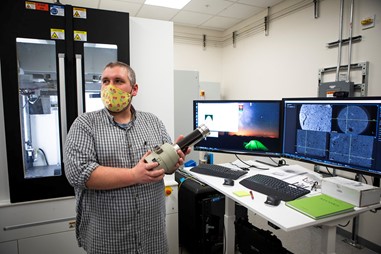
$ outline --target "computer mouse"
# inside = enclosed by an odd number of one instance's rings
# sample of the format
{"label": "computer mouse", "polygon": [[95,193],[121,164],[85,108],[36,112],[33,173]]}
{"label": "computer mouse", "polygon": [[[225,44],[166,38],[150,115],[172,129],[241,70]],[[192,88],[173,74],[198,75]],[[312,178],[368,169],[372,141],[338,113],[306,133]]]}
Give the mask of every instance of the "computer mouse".
{"label": "computer mouse", "polygon": [[225,178],[224,181],[223,185],[234,186],[234,180],[233,179]]}
{"label": "computer mouse", "polygon": [[277,198],[279,197],[273,196],[267,196],[267,198],[265,202],[266,204],[274,206],[278,206],[280,203],[281,199]]}

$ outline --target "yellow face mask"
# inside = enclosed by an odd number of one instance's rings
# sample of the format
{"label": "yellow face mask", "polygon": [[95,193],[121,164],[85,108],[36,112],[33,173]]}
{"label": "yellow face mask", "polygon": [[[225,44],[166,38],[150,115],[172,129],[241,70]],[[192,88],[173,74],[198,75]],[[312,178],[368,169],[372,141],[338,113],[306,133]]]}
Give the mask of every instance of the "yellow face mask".
{"label": "yellow face mask", "polygon": [[131,94],[122,90],[115,86],[111,84],[110,85],[104,86],[101,91],[101,98],[104,105],[109,111],[114,112],[120,112],[126,108],[127,108],[130,102],[131,98]]}

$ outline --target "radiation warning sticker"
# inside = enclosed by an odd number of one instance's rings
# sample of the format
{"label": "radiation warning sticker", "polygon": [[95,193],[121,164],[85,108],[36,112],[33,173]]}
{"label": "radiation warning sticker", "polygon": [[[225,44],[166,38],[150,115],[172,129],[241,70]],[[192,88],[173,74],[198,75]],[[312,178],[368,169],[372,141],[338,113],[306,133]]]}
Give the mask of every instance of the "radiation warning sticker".
{"label": "radiation warning sticker", "polygon": [[25,8],[28,9],[34,10],[47,11],[49,10],[49,5],[44,3],[39,3],[27,1],[25,3]]}
{"label": "radiation warning sticker", "polygon": [[87,32],[85,31],[74,31],[74,41],[87,41]]}
{"label": "radiation warning sticker", "polygon": [[65,33],[64,29],[57,29],[51,28],[50,31],[51,35],[51,39],[58,40],[64,40],[65,38]]}
{"label": "radiation warning sticker", "polygon": [[25,8],[27,9],[31,9],[35,10],[36,8],[36,3],[32,2],[27,2],[26,0],[25,4]]}
{"label": "radiation warning sticker", "polygon": [[84,8],[73,7],[73,17],[75,18],[79,18],[86,19],[87,17],[87,10]]}

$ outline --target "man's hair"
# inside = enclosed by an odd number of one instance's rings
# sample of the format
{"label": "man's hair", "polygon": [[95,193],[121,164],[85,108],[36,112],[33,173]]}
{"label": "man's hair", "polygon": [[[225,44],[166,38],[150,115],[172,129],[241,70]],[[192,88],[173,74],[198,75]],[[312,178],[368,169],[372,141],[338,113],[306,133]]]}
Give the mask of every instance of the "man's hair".
{"label": "man's hair", "polygon": [[130,82],[130,83],[133,87],[136,83],[136,76],[134,70],[127,64],[123,62],[117,61],[115,62],[111,62],[106,65],[104,69],[108,68],[119,67],[126,68],[128,72],[128,78]]}

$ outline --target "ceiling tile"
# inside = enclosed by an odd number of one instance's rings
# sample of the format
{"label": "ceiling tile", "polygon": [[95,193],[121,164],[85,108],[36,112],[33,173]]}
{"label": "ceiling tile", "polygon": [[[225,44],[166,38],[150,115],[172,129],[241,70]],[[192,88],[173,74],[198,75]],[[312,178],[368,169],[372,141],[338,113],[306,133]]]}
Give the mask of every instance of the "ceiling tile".
{"label": "ceiling tile", "polygon": [[115,0],[106,0],[108,1],[102,0],[100,3],[100,9],[111,10],[124,12],[128,12],[131,16],[135,16],[141,7],[141,5],[137,3],[128,2]]}
{"label": "ceiling tile", "polygon": [[191,2],[186,5],[183,9],[184,10],[198,12],[208,14],[212,14],[212,15],[216,14],[220,12],[229,6],[233,4],[233,3],[228,1],[222,0],[192,0]]}
{"label": "ceiling tile", "polygon": [[207,21],[201,25],[199,26],[202,27],[207,28],[211,29],[211,28],[220,30],[224,30],[238,23],[241,20],[237,19],[224,17],[219,17],[215,16]]}
{"label": "ceiling tile", "polygon": [[[69,4],[75,6],[89,8],[96,8],[115,11],[128,12],[131,17],[138,17],[161,20],[172,21],[176,24],[193,27],[206,28],[214,30],[223,31],[233,26],[242,21],[255,15],[264,10],[269,6],[273,6],[285,0],[192,0],[181,10],[154,6],[144,5],[145,0],[62,0],[58,0],[63,4]],[[51,3],[55,0],[38,0],[44,2]]]}
{"label": "ceiling tile", "polygon": [[[118,1],[126,2],[135,3],[144,4],[145,0],[120,0]],[[102,1],[106,1],[106,2],[110,0],[100,0]]]}
{"label": "ceiling tile", "polygon": [[238,3],[243,3],[249,5],[260,7],[266,8],[270,6],[273,6],[285,0],[238,0]]}
{"label": "ceiling tile", "polygon": [[218,16],[229,17],[236,18],[241,20],[246,19],[262,11],[265,8],[261,8],[247,5],[243,4],[235,4],[231,6],[218,13]]}
{"label": "ceiling tile", "polygon": [[206,21],[212,17],[211,15],[194,12],[186,11],[180,11],[173,19],[172,18],[173,22],[181,24],[195,25],[196,26],[201,24]]}
{"label": "ceiling tile", "polygon": [[145,5],[143,5],[143,6],[137,14],[137,17],[148,18],[154,19],[165,20],[170,21],[179,11],[180,10],[168,8],[155,6]]}
{"label": "ceiling tile", "polygon": [[99,0],[80,0],[82,1],[74,0],[65,0],[63,1],[59,1],[63,4],[68,4],[73,6],[89,8],[99,8]]}

